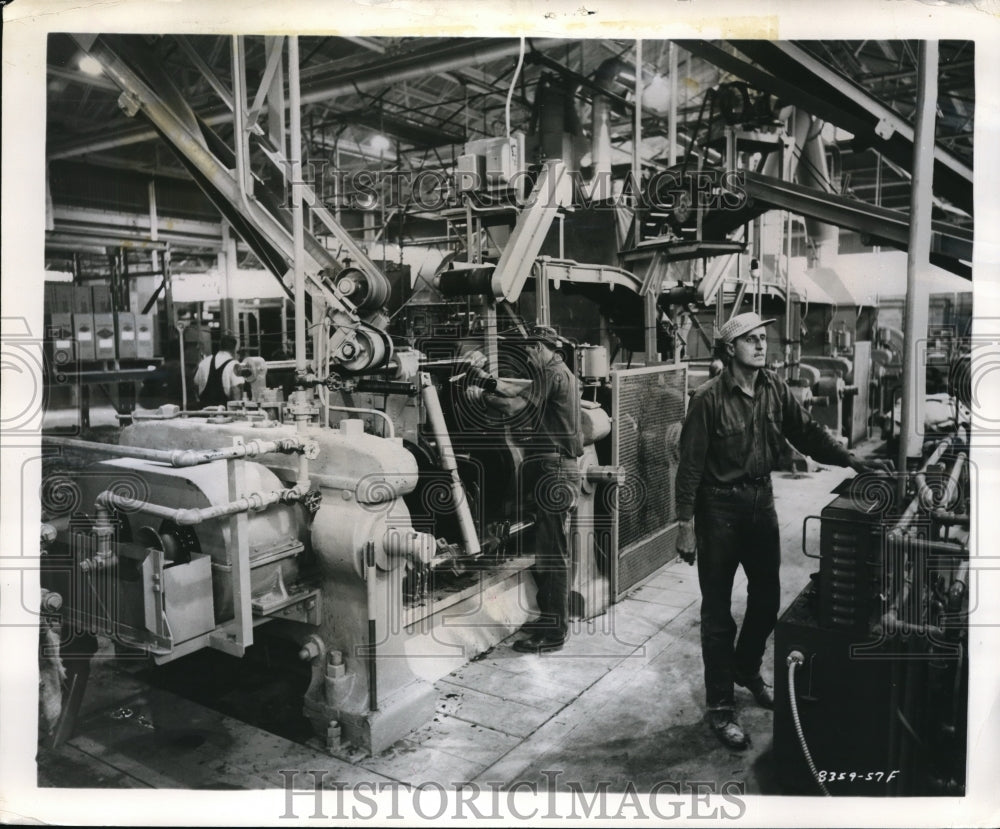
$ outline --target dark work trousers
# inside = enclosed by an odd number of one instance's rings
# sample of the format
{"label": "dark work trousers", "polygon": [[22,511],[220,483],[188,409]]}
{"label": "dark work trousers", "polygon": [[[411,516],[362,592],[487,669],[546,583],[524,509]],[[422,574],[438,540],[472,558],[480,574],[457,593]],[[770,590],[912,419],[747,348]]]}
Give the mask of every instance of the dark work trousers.
{"label": "dark work trousers", "polygon": [[528,480],[532,482],[535,507],[535,563],[533,572],[537,587],[536,599],[540,613],[539,630],[546,638],[554,640],[565,639],[568,631],[569,591],[572,569],[572,552],[570,538],[571,517],[580,495],[581,477],[576,460],[552,455],[533,455],[526,458]]}
{"label": "dark work trousers", "polygon": [[[746,681],[758,677],[767,640],[775,627],[780,601],[779,569],[781,546],[770,478],[760,482],[728,487],[700,486],[696,501],[696,523],[698,576],[702,596],[701,615],[701,637],[708,710],[732,710],[734,706],[734,680]],[[746,574],[748,594],[746,614],[737,640],[737,626],[731,614],[731,598],[735,574],[741,564]]]}

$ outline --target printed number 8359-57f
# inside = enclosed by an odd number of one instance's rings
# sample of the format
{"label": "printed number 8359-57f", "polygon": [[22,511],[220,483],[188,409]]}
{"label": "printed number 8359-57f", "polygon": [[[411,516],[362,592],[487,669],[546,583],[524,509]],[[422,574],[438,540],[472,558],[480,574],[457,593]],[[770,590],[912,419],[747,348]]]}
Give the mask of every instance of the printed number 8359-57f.
{"label": "printed number 8359-57f", "polygon": [[857,772],[853,771],[847,772],[843,771],[839,772],[821,770],[818,773],[819,782],[825,782],[848,781],[852,782],[863,781],[886,782],[891,781],[895,776],[899,774],[899,770],[893,770],[888,772],[882,771]]}

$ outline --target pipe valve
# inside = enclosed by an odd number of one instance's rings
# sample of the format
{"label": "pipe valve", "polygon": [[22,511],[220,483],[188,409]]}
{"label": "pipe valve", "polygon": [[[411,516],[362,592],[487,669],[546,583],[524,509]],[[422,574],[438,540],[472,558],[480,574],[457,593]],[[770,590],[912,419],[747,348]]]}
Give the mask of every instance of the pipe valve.
{"label": "pipe valve", "polygon": [[43,545],[46,545],[55,540],[57,534],[55,529],[51,524],[45,523],[40,524],[40,540]]}
{"label": "pipe valve", "polygon": [[592,483],[596,483],[615,484],[620,485],[624,483],[626,476],[626,472],[623,466],[611,466],[591,465],[586,468],[585,473],[586,480]]}

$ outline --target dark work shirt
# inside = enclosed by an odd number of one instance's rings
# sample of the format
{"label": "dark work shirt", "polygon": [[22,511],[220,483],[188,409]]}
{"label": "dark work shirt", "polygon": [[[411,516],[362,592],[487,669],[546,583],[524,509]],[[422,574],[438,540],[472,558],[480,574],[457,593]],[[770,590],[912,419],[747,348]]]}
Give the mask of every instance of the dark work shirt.
{"label": "dark work shirt", "polygon": [[488,393],[484,397],[487,406],[495,412],[503,414],[514,438],[527,451],[535,453],[557,453],[566,458],[575,459],[583,455],[583,440],[580,421],[581,404],[577,379],[560,356],[556,355],[542,365],[532,361],[530,365],[531,384],[515,398],[507,398]]}
{"label": "dark work shirt", "polygon": [[814,421],[793,396],[787,384],[774,371],[758,370],[753,399],[740,389],[728,369],[699,387],[691,399],[681,433],[679,462],[676,480],[676,503],[678,519],[685,520],[692,518],[697,490],[701,484],[723,485],[766,476],[778,465],[785,438],[797,449],[820,463],[847,467],[850,453],[821,426]]}
{"label": "dark work shirt", "polygon": [[580,395],[577,379],[560,356],[556,355],[541,367],[541,371],[532,374],[534,381],[524,395],[535,410],[537,421],[536,432],[527,440],[527,448],[539,451],[555,451],[567,458],[577,458],[583,454],[583,444],[580,426]]}

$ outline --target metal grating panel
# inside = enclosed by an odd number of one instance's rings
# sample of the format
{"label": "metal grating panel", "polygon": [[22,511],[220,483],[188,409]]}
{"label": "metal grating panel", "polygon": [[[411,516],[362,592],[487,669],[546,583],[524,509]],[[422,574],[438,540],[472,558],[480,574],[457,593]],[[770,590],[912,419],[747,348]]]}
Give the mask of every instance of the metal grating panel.
{"label": "metal grating panel", "polygon": [[656,534],[623,552],[619,558],[618,569],[619,582],[621,591],[626,592],[675,557],[677,526],[676,521],[664,531]]}
{"label": "metal grating panel", "polygon": [[616,598],[675,556],[674,533],[676,525],[674,490],[679,435],[685,412],[686,386],[686,366],[666,365],[613,372],[613,420],[612,445],[613,463],[625,469],[625,481],[619,489],[614,592]]}

